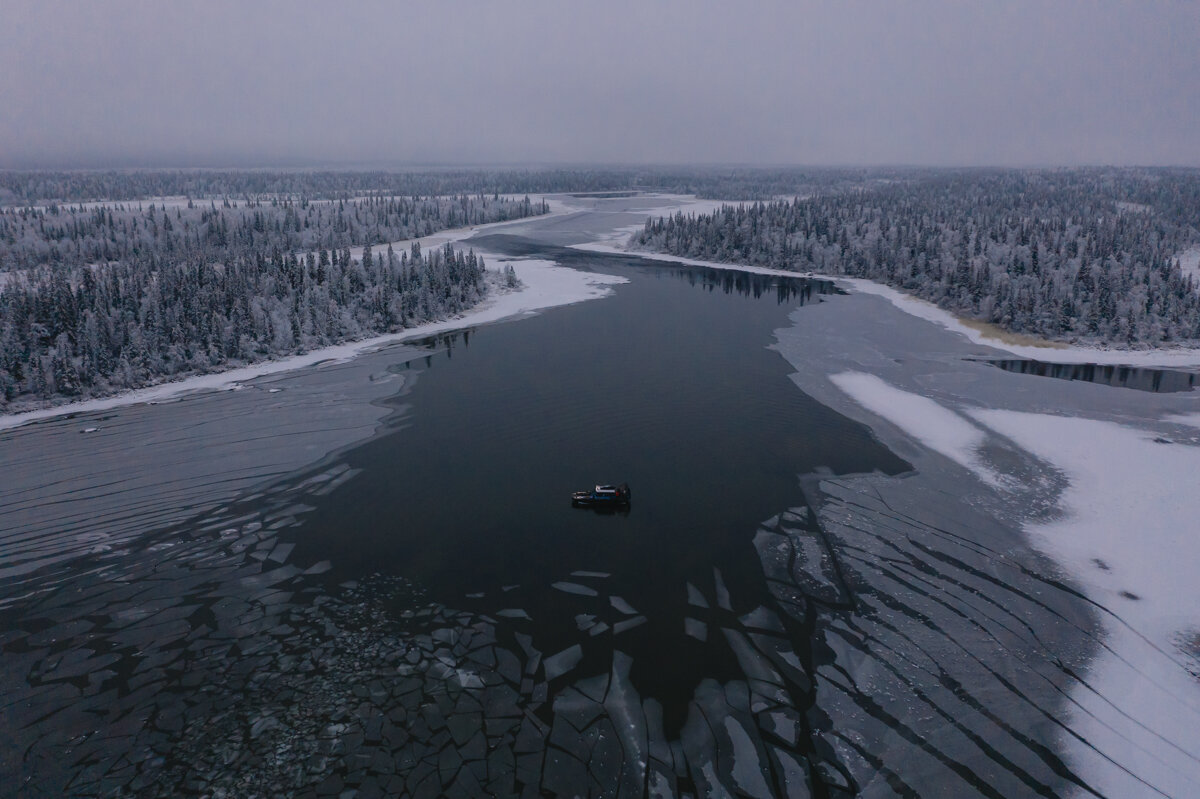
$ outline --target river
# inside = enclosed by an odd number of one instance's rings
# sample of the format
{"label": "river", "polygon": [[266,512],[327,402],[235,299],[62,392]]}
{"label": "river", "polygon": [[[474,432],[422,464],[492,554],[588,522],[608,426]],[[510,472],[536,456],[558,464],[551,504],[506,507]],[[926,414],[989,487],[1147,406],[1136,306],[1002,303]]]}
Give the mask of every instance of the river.
{"label": "river", "polygon": [[[91,549],[41,547],[39,565],[6,585],[3,610],[9,702],[16,702],[5,784],[42,792],[164,792],[213,756],[196,726],[245,728],[291,713],[274,689],[252,688],[267,678],[280,683],[313,641],[288,641],[299,625],[283,619],[317,611],[316,595],[339,604],[365,590],[379,612],[380,640],[398,648],[437,631],[411,619],[432,607],[444,624],[450,609],[488,627],[489,638],[524,661],[514,703],[541,712],[544,750],[562,693],[580,680],[609,676],[619,661],[636,696],[657,706],[665,739],[678,739],[700,684],[745,681],[744,665],[708,613],[735,620],[772,602],[753,541],[760,522],[806,505],[798,474],[905,471],[907,467],[864,428],[809,398],[788,381],[789,365],[768,346],[791,312],[836,291],[827,282],[748,275],[558,250],[550,245],[540,254],[629,279],[611,298],[391,348],[349,367],[302,371],[264,381],[249,401],[243,392],[198,395],[164,406],[138,406],[17,429],[0,443],[25,459],[38,500],[8,505],[32,518],[57,495],[45,482],[70,458],[88,458],[93,471],[65,482],[67,496],[89,496],[39,542],[67,530]],[[348,779],[364,741],[310,773],[281,758],[263,773],[257,744],[324,731],[342,718],[326,695],[329,717],[269,726],[241,743],[220,774],[192,775],[193,784],[294,790],[337,773]],[[303,468],[270,474],[299,458],[254,456],[257,448],[329,449],[329,430],[314,421],[322,408],[341,415],[348,406],[360,439]],[[161,473],[183,471],[218,484],[223,469],[247,476],[210,508],[201,497],[178,506],[165,500]],[[629,513],[607,514],[570,507],[569,492],[607,481],[629,482],[635,496]],[[151,472],[132,510],[103,486],[136,482],[129,472]],[[29,462],[30,453],[57,440],[94,447]],[[350,785],[383,787],[398,771],[393,764],[385,774],[356,775]],[[513,762],[499,772],[514,790],[531,781]],[[347,631],[324,619],[318,638],[333,647]],[[328,658],[321,666],[345,681],[360,668]],[[564,786],[575,778],[542,765],[538,781]],[[205,694],[218,674],[232,708]],[[270,416],[247,408],[251,400],[275,402]],[[440,661],[422,656],[412,666],[426,673]],[[292,687],[293,702],[305,702],[303,680]],[[252,423],[231,429],[225,420],[245,415]],[[155,445],[149,466],[136,451]],[[89,531],[88,519],[98,517],[104,534]]]}
{"label": "river", "polygon": [[[844,294],[827,281],[732,272],[568,248],[625,228],[677,198],[574,198],[575,211],[470,238],[492,263],[532,257],[624,279],[609,297],[393,346],[170,401],[58,417],[0,432],[7,483],[0,491],[1,795],[419,796],[920,796],[1105,795],[1092,773],[1118,772],[1110,784],[1169,795],[1199,764],[1183,739],[1162,731],[1170,766],[1126,759],[1125,722],[1159,737],[1156,722],[1123,709],[1099,733],[1086,694],[1118,708],[1109,679],[1089,681],[1089,664],[1115,640],[1103,627],[1138,595],[1104,593],[1033,546],[1022,527],[1060,518],[1067,476],[1003,436],[975,426],[971,449],[938,448],[968,415],[990,407],[1024,413],[1043,404],[1110,421],[1189,411],[1190,391],[1152,394],[994,369],[1000,351],[963,341],[868,294]],[[600,482],[629,482],[634,500],[626,513],[572,508],[568,494]],[[830,379],[883,388],[886,402],[857,404]],[[1147,639],[1139,656],[1170,670],[1186,661]],[[1178,425],[1157,424],[1155,442],[1192,444]],[[1104,576],[1122,571],[1094,557]]]}

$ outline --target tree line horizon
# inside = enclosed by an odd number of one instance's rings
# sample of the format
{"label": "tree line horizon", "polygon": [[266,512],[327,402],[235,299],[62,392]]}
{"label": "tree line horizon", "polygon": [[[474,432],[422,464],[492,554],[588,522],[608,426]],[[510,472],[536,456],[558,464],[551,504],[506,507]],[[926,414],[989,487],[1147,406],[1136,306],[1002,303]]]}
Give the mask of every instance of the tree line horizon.
{"label": "tree line horizon", "polygon": [[[676,167],[378,172],[219,170],[0,171],[0,410],[9,411],[111,393],[383,333],[464,311],[488,292],[482,259],[453,250],[374,252],[369,249],[451,228],[521,218],[550,210],[530,193],[672,192],[732,201],[712,214],[651,217],[632,241],[634,248],[714,261],[869,278],[902,289],[960,315],[1050,339],[1134,348],[1200,342],[1200,296],[1190,260],[1200,256],[1200,170],[1177,168],[938,169],[677,168]],[[362,257],[351,257],[351,247],[367,247]],[[511,270],[491,282],[512,282]]]}

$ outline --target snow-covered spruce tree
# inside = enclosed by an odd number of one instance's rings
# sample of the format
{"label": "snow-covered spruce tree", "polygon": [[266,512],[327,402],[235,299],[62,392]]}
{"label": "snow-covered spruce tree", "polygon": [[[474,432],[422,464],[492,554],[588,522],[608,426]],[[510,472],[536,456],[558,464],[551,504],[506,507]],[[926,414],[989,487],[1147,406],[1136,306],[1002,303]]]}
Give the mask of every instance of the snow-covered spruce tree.
{"label": "snow-covered spruce tree", "polygon": [[[484,290],[481,259],[444,252],[380,255],[371,245],[423,235],[454,225],[477,225],[546,211],[543,205],[496,195],[408,196],[387,194],[316,201],[302,194],[226,196],[205,201],[138,201],[0,208],[0,408],[107,393],[187,373],[204,372],[398,328],[461,311],[478,300]],[[131,186],[178,186],[188,173],[64,173],[59,183],[0,172],[0,178],[34,193],[92,185],[128,195]],[[214,173],[210,180],[253,183],[263,177],[255,173]],[[343,178],[301,175],[301,188]],[[353,260],[350,248],[365,244],[364,256]]]}
{"label": "snow-covered spruce tree", "polygon": [[1013,331],[1063,339],[1152,344],[1200,339],[1200,299],[1190,276],[1182,274],[1177,256],[1200,245],[1200,170],[954,170],[914,172],[903,180],[863,184],[795,200],[726,205],[712,215],[684,215],[648,220],[634,245],[689,257],[785,269],[867,277],[903,289],[954,312],[991,322]]}
{"label": "snow-covered spruce tree", "polygon": [[128,261],[136,256],[152,254],[165,258],[181,254],[196,255],[214,262],[252,252],[270,253],[276,248],[287,254],[379,244],[427,235],[441,229],[514,219],[544,212],[544,204],[482,195],[461,195],[449,197],[372,197],[327,201],[287,198],[213,199],[200,203],[112,203],[99,206],[63,206],[0,208],[0,272],[19,271],[45,265],[75,266]]}
{"label": "snow-covered spruce tree", "polygon": [[348,247],[329,255],[245,252],[214,263],[201,251],[185,251],[170,259],[140,252],[121,262],[81,266],[42,266],[14,274],[0,292],[0,407],[10,409],[58,399],[101,394],[145,385],[183,374],[207,372],[400,329],[462,312],[478,302],[486,292],[483,260],[473,252],[456,251],[451,245],[424,254],[416,243],[410,251],[352,258]]}

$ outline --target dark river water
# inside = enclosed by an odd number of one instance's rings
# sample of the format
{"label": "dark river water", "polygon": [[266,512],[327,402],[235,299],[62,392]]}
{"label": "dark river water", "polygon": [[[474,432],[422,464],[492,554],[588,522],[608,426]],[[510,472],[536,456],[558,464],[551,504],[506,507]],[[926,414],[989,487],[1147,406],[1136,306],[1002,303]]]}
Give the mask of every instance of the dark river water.
{"label": "dark river water", "polygon": [[1199,374],[1177,370],[1087,363],[1079,364],[1046,362],[1030,359],[989,359],[982,361],[1009,372],[1049,377],[1071,381],[1082,381],[1155,393],[1187,392],[1195,388]]}
{"label": "dark river water", "polygon": [[[1067,476],[992,435],[977,454],[1007,478],[997,489],[886,426],[877,429],[915,468],[846,414],[872,418],[827,380],[846,369],[874,374],[904,391],[949,394],[963,407],[1159,416],[1188,411],[1189,372],[988,359],[973,347],[868,295],[841,296],[830,282],[711,269],[565,248],[629,227],[676,200],[641,196],[576,198],[576,209],[515,226],[532,238],[492,235],[467,240],[497,268],[505,257],[533,257],[627,279],[605,298],[241,382],[231,389],[56,417],[0,432],[0,798],[78,796],[344,797],[609,796],[1131,796],[1092,785],[1094,771],[1065,751],[1077,743],[1109,770],[1137,747],[1088,732],[1086,696],[1119,709],[1121,683],[1090,682],[1095,651],[1138,665],[1112,646],[1096,611],[1118,620],[1137,596],[1123,591],[1103,603],[1027,542],[1021,524],[1043,522],[1067,489]],[[634,501],[626,513],[572,508],[570,493],[607,482],[630,484]],[[1155,750],[1182,752],[1178,783],[1197,761],[1165,732]],[[1114,716],[1113,731],[1142,723],[1132,714]],[[1105,581],[1123,566],[1094,559]],[[1102,384],[1030,379],[1008,371]]]}
{"label": "dark river water", "polygon": [[[611,298],[547,312],[535,318],[443,338],[433,344],[438,354],[400,365],[418,376],[389,432],[344,455],[344,461],[363,472],[326,498],[295,535],[300,561],[331,560],[336,580],[382,571],[404,574],[441,602],[482,612],[523,609],[532,620],[520,622],[549,653],[583,642],[582,673],[608,670],[614,645],[633,657],[633,682],[641,693],[663,702],[668,730],[680,723],[699,678],[730,679],[736,665],[723,642],[701,642],[684,634],[689,584],[711,593],[717,568],[734,600],[734,613],[745,613],[768,599],[763,574],[752,539],[760,521],[805,502],[796,477],[822,468],[838,474],[907,469],[863,427],[813,401],[789,380],[789,365],[768,346],[793,309],[835,290],[828,283],[674,266],[638,266],[627,259],[554,250],[545,253],[562,262],[628,278]],[[578,571],[603,574],[603,592],[621,597],[647,620],[616,638],[581,633],[576,617],[593,611],[594,599],[574,587],[590,580],[570,576]],[[601,482],[629,482],[634,498],[629,514],[605,514],[570,507],[569,494]]]}
{"label": "dark river water", "polygon": [[[769,346],[794,311],[831,299],[832,285],[546,248],[519,239],[491,237],[486,249],[545,257],[629,279],[610,297],[392,349],[352,362],[257,381],[250,392],[200,395],[165,407],[138,406],[9,433],[8,447],[50,447],[49,473],[96,457],[93,476],[65,482],[73,525],[104,526],[92,549],[57,555],[48,532],[41,567],[25,569],[0,591],[4,723],[0,732],[0,795],[340,795],[348,785],[366,795],[610,794],[613,780],[632,788],[664,779],[686,793],[703,793],[718,781],[770,779],[776,788],[841,779],[798,764],[811,754],[812,653],[799,586],[834,567],[798,478],[809,474],[902,473],[910,468],[858,424],[811,399],[790,380],[790,365]],[[361,425],[371,397],[389,413],[376,434],[305,469],[271,473],[256,456],[274,445],[325,452],[309,430]],[[220,486],[226,471],[262,475],[254,487],[207,511],[154,487],[160,469]],[[634,497],[628,514],[571,508],[569,494],[601,482],[628,482]],[[767,584],[762,536],[791,547],[808,568]],[[147,486],[132,504],[106,485],[122,480]],[[279,417],[256,429],[247,409],[275,408]],[[18,509],[53,506],[17,492],[9,507]],[[843,589],[824,582],[811,588],[814,603]],[[42,494],[53,491],[54,480],[30,473]],[[146,460],[151,452],[170,453],[163,467]]]}

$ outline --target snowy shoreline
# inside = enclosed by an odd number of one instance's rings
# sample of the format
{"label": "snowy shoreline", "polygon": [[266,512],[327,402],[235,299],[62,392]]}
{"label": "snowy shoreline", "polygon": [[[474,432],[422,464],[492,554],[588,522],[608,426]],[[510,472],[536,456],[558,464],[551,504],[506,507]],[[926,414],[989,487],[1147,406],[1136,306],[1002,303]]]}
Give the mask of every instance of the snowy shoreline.
{"label": "snowy shoreline", "polygon": [[810,277],[829,280],[855,291],[882,296],[900,310],[959,334],[976,344],[1006,351],[1018,357],[1057,363],[1173,367],[1200,366],[1200,348],[1154,348],[1142,350],[1107,349],[1069,344],[1047,340],[1044,346],[1014,344],[991,336],[965,323],[958,317],[929,302],[868,279],[808,272],[793,272],[753,266],[695,259],[655,252],[624,249],[625,245],[640,225],[620,230],[618,235],[593,243],[573,245],[579,250],[638,257],[701,267],[741,271],[783,277]]}
{"label": "snowy shoreline", "polygon": [[534,313],[541,310],[607,296],[612,285],[625,282],[623,277],[579,272],[544,260],[507,257],[478,250],[492,267],[498,264],[512,265],[523,287],[506,293],[493,293],[468,312],[456,317],[361,340],[322,348],[300,355],[266,361],[212,374],[199,375],[101,398],[0,416],[0,431],[55,417],[100,411],[133,404],[161,402],[196,392],[240,389],[243,383],[265,376],[323,364],[342,362],[388,345]]}
{"label": "snowy shoreline", "polygon": [[[827,377],[850,400],[931,450],[961,465],[1002,495],[1027,490],[1014,475],[996,471],[984,456],[988,438],[1000,436],[1028,455],[1051,465],[1067,478],[1066,489],[1056,502],[1060,513],[1050,518],[1023,518],[1020,525],[1035,547],[1061,565],[1094,604],[1104,633],[1102,647],[1070,694],[1065,716],[1072,734],[1062,738],[1067,763],[1111,796],[1178,795],[1200,778],[1200,752],[1192,734],[1200,720],[1200,697],[1194,677],[1200,654],[1195,641],[1200,594],[1190,567],[1200,556],[1200,547],[1190,529],[1200,511],[1200,497],[1191,489],[1200,459],[1194,436],[1164,438],[1143,426],[1093,418],[1063,408],[1064,416],[1003,407],[971,407],[986,398],[968,393],[951,402],[901,388],[871,373],[851,371]],[[1176,415],[1162,421],[1195,426],[1195,417]],[[884,436],[875,421],[868,424]]]}
{"label": "snowy shoreline", "polygon": [[[1196,691],[1195,670],[1200,667],[1199,596],[1190,567],[1200,556],[1196,537],[1187,533],[1200,511],[1200,500],[1190,488],[1200,464],[1194,429],[1200,426],[1200,413],[1097,414],[1084,408],[1060,407],[1056,413],[1031,412],[1026,402],[1015,405],[972,393],[964,384],[948,392],[933,392],[914,384],[904,388],[853,362],[823,376],[847,402],[867,411],[866,423],[887,441],[894,438],[875,420],[883,420],[925,448],[963,467],[988,489],[1011,499],[1031,489],[987,460],[987,445],[999,439],[1063,474],[1067,481],[1053,517],[1022,517],[1020,527],[1034,545],[1068,572],[1096,607],[1103,634],[1100,651],[1069,692],[1063,750],[1069,765],[1109,796],[1182,795],[1200,779],[1200,756],[1192,732],[1200,718],[1200,692]],[[593,243],[575,245],[575,249],[783,277],[825,278],[854,293],[877,296],[907,315],[932,323],[975,344],[1042,361],[1159,367],[1200,366],[1200,348],[1121,350],[1047,342],[1047,347],[1014,343],[991,337],[931,303],[867,279],[793,272],[625,249],[640,226],[629,226]],[[1167,407],[1194,408],[1194,398],[1178,394]],[[1165,438],[1155,430],[1155,423],[1179,426]]]}

